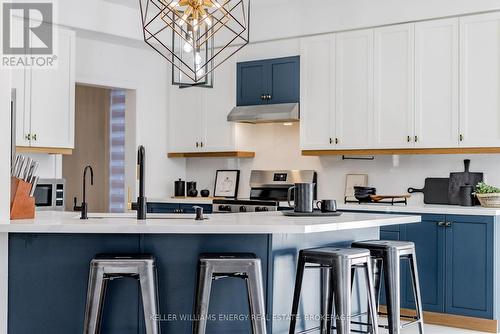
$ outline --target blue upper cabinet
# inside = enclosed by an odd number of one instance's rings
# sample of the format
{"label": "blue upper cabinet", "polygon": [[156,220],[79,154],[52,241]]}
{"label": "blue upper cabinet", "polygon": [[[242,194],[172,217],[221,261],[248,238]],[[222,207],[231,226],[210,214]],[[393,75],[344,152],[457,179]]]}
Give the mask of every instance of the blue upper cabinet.
{"label": "blue upper cabinet", "polygon": [[246,62],[237,63],[237,105],[241,106],[286,103],[294,103],[299,102],[300,90],[300,56],[289,57]]}

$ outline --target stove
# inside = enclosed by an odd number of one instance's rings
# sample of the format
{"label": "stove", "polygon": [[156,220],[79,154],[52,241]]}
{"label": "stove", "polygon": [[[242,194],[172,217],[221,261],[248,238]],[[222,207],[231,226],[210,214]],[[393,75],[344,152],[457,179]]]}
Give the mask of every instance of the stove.
{"label": "stove", "polygon": [[[279,202],[287,202],[288,189],[296,183],[312,183],[317,184],[317,173],[312,170],[278,170],[274,171],[268,170],[252,170],[250,178],[250,195],[248,199],[213,199],[213,213],[234,213],[279,211]],[[316,200],[316,191],[314,197]]]}

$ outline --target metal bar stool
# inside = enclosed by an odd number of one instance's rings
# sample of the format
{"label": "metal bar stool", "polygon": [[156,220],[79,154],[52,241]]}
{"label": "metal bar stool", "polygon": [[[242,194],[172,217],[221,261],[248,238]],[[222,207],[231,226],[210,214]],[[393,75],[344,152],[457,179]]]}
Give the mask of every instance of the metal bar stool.
{"label": "metal bar stool", "polygon": [[88,287],[84,326],[83,334],[95,334],[100,333],[100,329],[103,305],[106,291],[107,282],[111,280],[127,277],[131,277],[139,280],[140,284],[146,329],[146,334],[160,334],[160,323],[156,320],[158,315],[158,308],[157,272],[154,257],[150,255],[119,255],[101,254],[96,256],[91,260]]}
{"label": "metal bar stool", "polygon": [[[380,274],[383,270],[386,295],[387,305],[388,326],[382,326],[388,329],[390,334],[397,334],[401,333],[401,329],[413,324],[418,324],[419,334],[424,334],[424,326],[422,305],[415,247],[414,242],[383,240],[356,242],[352,244],[352,248],[361,248],[370,250],[371,256],[375,260],[376,264],[375,272]],[[416,309],[416,316],[402,316],[400,309],[400,259],[408,260],[412,279],[414,297]],[[374,278],[377,298],[377,309],[378,309],[380,289],[380,276]],[[401,318],[406,318],[412,321],[402,325]]]}
{"label": "metal bar stool", "polygon": [[244,253],[217,253],[215,254],[201,254],[199,259],[196,295],[195,304],[195,320],[193,324],[193,334],[205,334],[207,322],[212,280],[229,277],[243,278],[246,282],[252,328],[252,334],[266,334],[266,324],[264,292],[262,275],[261,262],[254,254]]}
{"label": "metal bar stool", "polygon": [[[289,333],[295,334],[296,323],[304,272],[307,263],[319,265],[312,268],[320,268],[322,272],[322,289],[327,286],[327,300],[326,305],[322,305],[322,321],[320,328],[321,334],[329,334],[332,328],[333,308],[335,303],[336,323],[336,334],[351,334],[351,304],[352,282],[353,269],[359,268],[363,268],[365,272],[367,285],[367,295],[369,310],[370,322],[368,325],[371,333],[378,334],[378,322],[376,308],[375,294],[373,282],[372,264],[369,250],[343,248],[325,247],[320,248],[300,250],[296,278],[293,300]],[[306,330],[300,333],[307,333],[318,328]]]}

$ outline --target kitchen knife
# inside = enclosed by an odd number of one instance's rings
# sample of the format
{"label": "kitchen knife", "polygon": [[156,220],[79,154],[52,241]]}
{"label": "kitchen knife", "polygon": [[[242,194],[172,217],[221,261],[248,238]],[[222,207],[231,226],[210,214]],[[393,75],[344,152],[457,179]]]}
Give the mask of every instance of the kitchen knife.
{"label": "kitchen knife", "polygon": [[21,178],[21,174],[25,164],[26,158],[23,156],[20,157],[20,162],[15,174],[15,177],[20,179]]}
{"label": "kitchen knife", "polygon": [[27,182],[28,180],[27,178],[33,162],[33,159],[31,158],[27,158],[26,164],[24,170],[22,172],[21,178],[25,181]]}
{"label": "kitchen knife", "polygon": [[15,177],[15,173],[18,167],[20,159],[20,156],[18,155],[17,154],[12,164],[11,169],[11,176]]}
{"label": "kitchen knife", "polygon": [[33,181],[32,184],[32,185],[29,196],[32,197],[33,197],[35,192],[36,188],[39,178],[38,176],[35,176]]}

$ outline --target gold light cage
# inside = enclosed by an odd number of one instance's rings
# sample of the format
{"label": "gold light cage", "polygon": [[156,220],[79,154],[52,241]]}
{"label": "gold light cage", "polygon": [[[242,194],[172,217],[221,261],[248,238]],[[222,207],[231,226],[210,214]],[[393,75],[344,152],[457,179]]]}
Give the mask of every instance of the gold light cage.
{"label": "gold light cage", "polygon": [[192,86],[199,86],[212,87],[213,71],[225,61],[249,43],[249,32],[250,0],[140,0],[141,16],[145,42],[158,52],[172,64],[172,83],[181,87]]}

